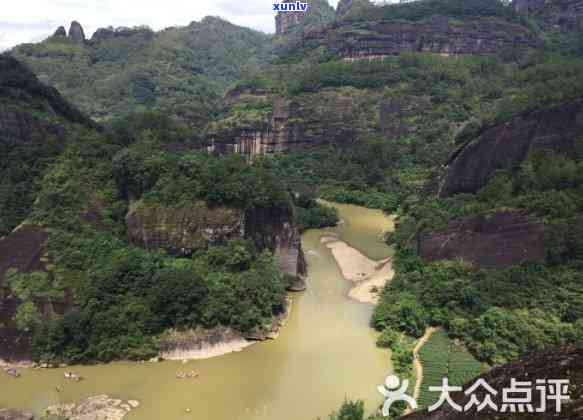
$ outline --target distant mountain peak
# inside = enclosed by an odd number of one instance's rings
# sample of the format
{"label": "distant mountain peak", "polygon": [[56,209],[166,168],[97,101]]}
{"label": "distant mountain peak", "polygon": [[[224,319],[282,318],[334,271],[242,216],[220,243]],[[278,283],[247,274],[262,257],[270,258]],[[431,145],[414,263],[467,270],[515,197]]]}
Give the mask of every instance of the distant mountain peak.
{"label": "distant mountain peak", "polygon": [[81,43],[85,42],[86,39],[85,34],[83,28],[79,22],[75,21],[74,20],[71,24],[68,35],[70,39],[71,39],[76,42]]}

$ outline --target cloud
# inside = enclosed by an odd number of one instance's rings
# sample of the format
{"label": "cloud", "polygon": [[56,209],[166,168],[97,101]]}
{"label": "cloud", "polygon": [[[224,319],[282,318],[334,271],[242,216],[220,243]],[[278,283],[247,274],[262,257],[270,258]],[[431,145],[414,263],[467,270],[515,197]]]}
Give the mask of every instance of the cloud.
{"label": "cloud", "polygon": [[[171,26],[183,26],[209,15],[222,17],[238,25],[249,27],[269,33],[274,32],[274,16],[272,10],[273,0],[163,0],[19,0],[6,2],[3,6],[0,24],[0,32],[4,34],[0,41],[0,48],[6,48],[22,43],[35,41],[50,36],[59,25],[67,27],[73,19],[82,23],[88,38],[100,27],[115,26],[132,26],[147,25],[156,30]],[[331,5],[336,6],[339,0],[328,0]]]}

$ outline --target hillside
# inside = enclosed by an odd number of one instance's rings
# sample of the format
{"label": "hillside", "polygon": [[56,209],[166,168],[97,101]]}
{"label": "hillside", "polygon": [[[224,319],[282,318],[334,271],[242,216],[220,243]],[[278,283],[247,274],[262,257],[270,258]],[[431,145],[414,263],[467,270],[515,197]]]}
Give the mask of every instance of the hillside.
{"label": "hillside", "polygon": [[[156,113],[138,113],[101,128],[65,101],[55,90],[42,84],[27,68],[9,55],[0,56],[0,95],[3,105],[0,111],[2,158],[2,235],[0,242],[0,360],[36,359],[51,363],[107,361],[119,359],[145,359],[156,355],[163,345],[167,350],[184,342],[159,338],[168,330],[192,331],[188,345],[204,345],[206,337],[221,336],[262,340],[278,328],[278,318],[287,309],[286,289],[301,290],[306,269],[290,194],[261,164],[250,165],[238,156],[220,157],[203,154],[196,136],[187,125]],[[183,290],[176,301],[177,290]]]}
{"label": "hillside", "polygon": [[[278,33],[273,39],[215,18],[155,33],[146,28],[100,30],[88,41],[77,24],[68,36],[63,29],[42,43],[19,46],[12,52],[89,115],[104,121],[102,131],[8,56],[1,58],[27,76],[0,89],[15,111],[2,121],[34,121],[14,138],[43,145],[37,150],[6,148],[26,164],[3,164],[9,173],[2,185],[5,235],[23,221],[28,222],[0,241],[0,253],[8,254],[22,272],[8,272],[9,263],[2,266],[4,311],[12,335],[34,336],[30,347],[38,359],[74,362],[150,357],[159,350],[164,331],[227,326],[244,336],[264,337],[285,309],[285,289],[301,291],[306,267],[297,229],[335,224],[337,215],[318,206],[314,198],[367,206],[398,215],[396,231],[385,238],[394,249],[395,278],[381,291],[371,324],[380,334],[378,345],[391,348],[396,373],[410,377],[414,342],[430,327],[438,327],[461,348],[492,370],[487,377],[498,381],[517,371],[565,373],[564,365],[576,369],[583,337],[583,69],[579,1],[428,0],[389,6],[342,0],[336,15],[322,2],[314,15],[277,15]],[[362,412],[361,404],[348,402],[341,410]],[[340,412],[329,419],[354,419]],[[73,134],[61,137],[60,125]],[[31,167],[32,178],[18,171]],[[114,331],[104,327],[111,324],[123,326]]]}
{"label": "hillside", "polygon": [[43,85],[31,71],[19,62],[7,55],[0,55],[0,99],[2,103],[0,110],[0,175],[0,237],[8,233],[28,215],[36,193],[39,187],[38,182],[43,172],[60,153],[73,132],[84,127],[95,127],[96,125],[63,99],[56,89]]}
{"label": "hillside", "polygon": [[270,57],[270,38],[262,33],[233,25],[219,18],[208,17],[199,22],[193,22],[185,27],[171,27],[157,33],[146,27],[130,28],[101,28],[90,39],[86,39],[81,26],[76,22],[76,29],[66,37],[64,27],[42,43],[20,45],[12,50],[11,54],[29,65],[42,81],[55,87],[68,99],[93,118],[103,120],[126,114],[139,108],[161,111],[181,118],[191,125],[200,127],[217,111],[220,97],[228,86],[247,72],[255,70]]}

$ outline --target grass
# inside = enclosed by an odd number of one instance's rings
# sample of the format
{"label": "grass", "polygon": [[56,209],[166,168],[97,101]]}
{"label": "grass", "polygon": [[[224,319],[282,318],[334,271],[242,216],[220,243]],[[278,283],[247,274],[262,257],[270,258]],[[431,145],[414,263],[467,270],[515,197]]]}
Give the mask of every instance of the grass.
{"label": "grass", "polygon": [[444,331],[437,331],[423,347],[420,352],[420,358],[423,365],[424,373],[424,378],[418,403],[420,407],[426,407],[431,405],[436,402],[439,397],[439,393],[429,392],[429,386],[440,386],[444,377],[449,378],[450,385],[462,385],[481,373],[482,368],[481,363],[474,358],[468,351],[451,340]]}

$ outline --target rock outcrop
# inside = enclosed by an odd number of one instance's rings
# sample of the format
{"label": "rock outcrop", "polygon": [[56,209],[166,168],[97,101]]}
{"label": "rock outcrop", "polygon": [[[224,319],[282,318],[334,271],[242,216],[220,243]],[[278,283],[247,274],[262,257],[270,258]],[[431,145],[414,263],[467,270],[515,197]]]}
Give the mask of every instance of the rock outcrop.
{"label": "rock outcrop", "polygon": [[140,405],[138,401],[133,400],[125,401],[111,398],[106,395],[101,395],[88,398],[78,404],[73,403],[67,404],[60,404],[49,407],[45,410],[44,415],[48,417],[55,416],[59,418],[65,418],[69,420],[121,420],[126,417],[129,413]]}
{"label": "rock outcrop", "polygon": [[[290,11],[286,12],[278,12],[276,19],[276,35],[284,35],[290,32],[294,29],[300,25],[309,12],[305,11]],[[285,2],[292,2],[295,6],[295,1],[289,0]],[[286,7],[285,3],[281,3]]]}
{"label": "rock outcrop", "polygon": [[[463,412],[457,411],[446,403],[432,413],[425,409],[400,418],[404,420],[464,420],[468,419],[479,420],[504,420],[519,419],[534,420],[543,419],[580,420],[583,409],[583,347],[570,346],[550,349],[543,352],[528,355],[521,359],[496,368],[481,376],[493,389],[497,391],[497,395],[492,397],[492,402],[498,407],[502,406],[503,389],[510,387],[510,383],[513,378],[518,382],[533,382],[537,380],[560,379],[569,380],[569,401],[563,401],[561,412],[556,413],[554,401],[547,401],[547,409],[546,413],[526,412],[496,411],[486,408],[478,412],[475,404],[470,411]],[[473,397],[462,392],[456,392],[451,395],[454,402],[464,407]],[[541,397],[542,393],[535,388],[534,382],[532,386],[532,406],[538,409],[542,404]],[[476,393],[472,393],[481,403],[488,394],[485,389],[481,388]],[[463,392],[476,382],[477,378],[463,387]]]}
{"label": "rock outcrop", "polygon": [[327,144],[345,145],[355,143],[358,139],[358,122],[362,111],[358,102],[352,97],[338,94],[332,91],[324,91],[314,94],[303,95],[292,101],[277,97],[273,101],[273,111],[267,121],[243,122],[239,125],[232,125],[216,131],[212,137],[208,150],[217,153],[238,153],[244,155],[247,159],[252,160],[257,156],[308,149],[317,146]]}
{"label": "rock outcrop", "polygon": [[472,263],[481,268],[503,268],[528,262],[542,261],[545,257],[543,224],[527,214],[517,211],[500,211],[495,213],[456,220],[450,223],[447,229],[421,234],[418,240],[418,254],[427,262],[433,262],[441,260],[461,260]]}
{"label": "rock outcrop", "polygon": [[546,151],[563,154],[573,154],[576,148],[576,142],[583,137],[583,98],[541,110],[530,111],[516,116],[506,123],[483,129],[476,139],[465,144],[454,153],[447,164],[446,173],[441,186],[440,195],[444,197],[459,193],[474,193],[484,186],[497,170],[517,168],[531,153],[538,151]]}
{"label": "rock outcrop", "polygon": [[513,6],[517,12],[534,17],[547,26],[557,27],[564,31],[583,31],[583,0],[513,0]]}
{"label": "rock outcrop", "polygon": [[61,37],[63,38],[67,36],[67,33],[64,27],[65,26],[59,26],[53,35],[55,37]]}
{"label": "rock outcrop", "polygon": [[86,39],[85,34],[83,28],[79,22],[75,21],[74,20],[71,24],[68,34],[68,37],[75,42],[80,43],[84,43]]}
{"label": "rock outcrop", "polygon": [[311,32],[306,35],[305,42],[312,46],[323,45],[333,53],[348,61],[366,59],[379,59],[408,52],[422,52],[442,54],[447,56],[464,55],[491,54],[508,47],[535,48],[542,47],[542,42],[526,27],[495,18],[483,19],[470,19],[459,21],[440,16],[433,16],[423,21],[415,22],[399,21],[359,22],[355,24],[343,21],[324,30]]}
{"label": "rock outcrop", "polygon": [[280,10],[288,10],[278,12],[275,17],[276,29],[276,35],[285,36],[296,33],[301,33],[306,25],[328,23],[334,19],[335,11],[329,4],[327,0],[302,0],[302,3],[308,3],[308,11],[297,10],[296,0],[282,0],[280,3]]}
{"label": "rock outcrop", "polygon": [[132,205],[126,219],[128,236],[132,242],[147,249],[165,249],[174,255],[181,256],[189,256],[196,250],[201,249],[243,236],[244,222],[243,212],[235,209],[220,207],[211,209],[203,202],[193,203],[191,207],[174,209],[145,203],[141,201]]}
{"label": "rock outcrop", "polygon": [[302,277],[307,273],[298,230],[293,223],[293,216],[290,209],[277,208],[267,209],[253,209],[245,211],[224,207],[210,208],[203,202],[193,203],[191,207],[176,209],[138,202],[133,205],[126,218],[129,238],[131,242],[147,249],[165,249],[177,256],[190,256],[194,251],[235,239],[241,238],[253,240],[259,250],[269,249],[274,252],[277,263],[281,271],[297,278],[297,283],[292,286],[291,290],[303,290],[304,286]]}

